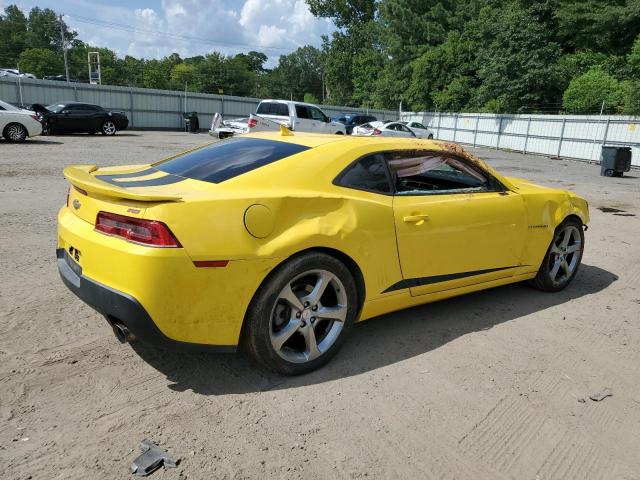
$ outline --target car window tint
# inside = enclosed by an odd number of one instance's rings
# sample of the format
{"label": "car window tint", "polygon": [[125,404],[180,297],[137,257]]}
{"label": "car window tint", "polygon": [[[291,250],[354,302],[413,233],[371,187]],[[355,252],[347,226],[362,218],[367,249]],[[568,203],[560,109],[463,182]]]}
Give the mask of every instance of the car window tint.
{"label": "car window tint", "polygon": [[312,107],[306,107],[309,109],[311,117],[314,120],[322,121],[324,122],[326,118],[326,117],[319,109]]}
{"label": "car window tint", "polygon": [[415,122],[412,125],[413,127],[422,129],[426,129],[426,128],[423,124]]}
{"label": "car window tint", "polygon": [[183,177],[214,183],[219,183],[235,177],[281,159],[307,150],[311,147],[299,145],[292,143],[260,139],[238,138],[221,141],[156,164],[152,166],[161,171]]}
{"label": "car window tint", "polygon": [[311,118],[309,114],[308,109],[306,106],[300,105],[296,105],[295,108],[297,117],[303,119],[309,119]]}
{"label": "car window tint", "polygon": [[438,152],[420,151],[407,151],[403,152],[389,152],[384,155],[398,195],[416,195],[454,193],[464,193],[489,191],[491,183],[490,178],[466,160],[461,158],[445,156]]}
{"label": "car window tint", "polygon": [[336,183],[339,185],[351,188],[381,193],[391,193],[391,188],[384,163],[384,158],[382,154],[374,154],[363,157],[349,167],[339,177]]}
{"label": "car window tint", "polygon": [[270,115],[289,116],[288,104],[286,104],[275,102],[262,102],[258,107],[256,114]]}
{"label": "car window tint", "polygon": [[4,110],[2,111],[7,110],[2,106],[0,105],[0,110]]}

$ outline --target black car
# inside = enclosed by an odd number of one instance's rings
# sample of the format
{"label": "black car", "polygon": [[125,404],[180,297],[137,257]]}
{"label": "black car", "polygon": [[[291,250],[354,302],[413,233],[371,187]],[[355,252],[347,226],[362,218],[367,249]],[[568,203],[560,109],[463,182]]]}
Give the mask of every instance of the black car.
{"label": "black car", "polygon": [[96,105],[76,102],[64,102],[47,106],[43,111],[37,112],[42,115],[45,129],[48,133],[62,133],[85,132],[92,134],[99,132],[105,135],[113,135],[119,130],[123,130],[127,128],[129,122],[125,112],[110,111]]}
{"label": "black car", "polygon": [[341,123],[345,125],[346,133],[351,135],[354,127],[360,125],[378,120],[375,116],[365,114],[357,113],[341,113],[332,118],[333,121]]}

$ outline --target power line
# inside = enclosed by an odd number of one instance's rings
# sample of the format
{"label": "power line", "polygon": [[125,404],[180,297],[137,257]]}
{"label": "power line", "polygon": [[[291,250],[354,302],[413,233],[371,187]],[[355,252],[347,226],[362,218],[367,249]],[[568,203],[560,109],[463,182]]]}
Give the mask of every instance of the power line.
{"label": "power line", "polygon": [[130,25],[122,24],[114,22],[110,22],[83,16],[66,14],[66,16],[82,23],[90,24],[96,26],[135,33],[146,34],[171,38],[190,42],[197,41],[208,45],[217,46],[238,47],[289,52],[295,51],[298,47],[287,47],[267,46],[245,43],[220,41],[202,37],[182,35],[159,30],[148,29],[144,29]]}

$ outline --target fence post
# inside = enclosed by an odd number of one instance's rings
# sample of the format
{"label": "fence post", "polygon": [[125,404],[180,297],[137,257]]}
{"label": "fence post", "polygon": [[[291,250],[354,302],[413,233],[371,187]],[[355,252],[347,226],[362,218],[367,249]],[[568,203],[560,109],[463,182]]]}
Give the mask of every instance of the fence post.
{"label": "fence post", "polygon": [[221,103],[221,110],[220,115],[221,113],[221,118],[224,118],[224,97],[222,96],[220,97]]}
{"label": "fence post", "polygon": [[131,86],[130,88],[129,102],[130,104],[130,117],[131,115],[130,123],[130,127],[134,127],[134,119],[133,100],[133,91]]}
{"label": "fence post", "polygon": [[437,129],[436,138],[440,138],[440,133],[441,117],[441,113],[437,113],[438,117]]}
{"label": "fence post", "polygon": [[498,115],[500,115],[499,119],[498,132],[497,140],[496,149],[499,149],[500,147],[500,143],[502,128],[502,122],[503,118],[501,114]]}
{"label": "fence post", "polygon": [[479,124],[480,114],[478,113],[476,117],[476,120],[474,129],[473,146],[476,147],[477,143],[476,141],[477,137],[478,130]]}
{"label": "fence post", "polygon": [[562,143],[563,141],[563,137],[566,123],[566,119],[564,118],[563,117],[561,130],[559,138],[557,153],[557,157],[560,157]]}
{"label": "fence post", "polygon": [[531,119],[531,115],[528,119],[527,127],[526,132],[525,140],[524,144],[523,153],[526,154],[527,152],[528,141],[529,137],[531,123],[532,117]]}
{"label": "fence post", "polygon": [[605,146],[608,134],[609,127],[610,123],[610,117],[607,117],[607,119],[604,133],[603,135],[602,146]]}
{"label": "fence post", "polygon": [[453,142],[456,142],[457,130],[458,122],[458,118],[459,114],[457,112],[455,115],[454,127]]}

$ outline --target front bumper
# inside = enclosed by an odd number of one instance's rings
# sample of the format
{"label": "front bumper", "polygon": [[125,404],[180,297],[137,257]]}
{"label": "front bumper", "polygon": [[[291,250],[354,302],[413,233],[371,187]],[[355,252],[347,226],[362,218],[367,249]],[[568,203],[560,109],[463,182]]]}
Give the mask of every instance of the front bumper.
{"label": "front bumper", "polygon": [[144,308],[134,297],[101,284],[83,275],[81,267],[69,258],[69,254],[64,248],[57,248],[56,254],[59,273],[64,284],[85,303],[104,316],[110,324],[123,323],[135,337],[144,342],[161,348],[221,352],[231,352],[236,350],[235,346],[222,346],[184,342],[171,339],[162,333]]}

